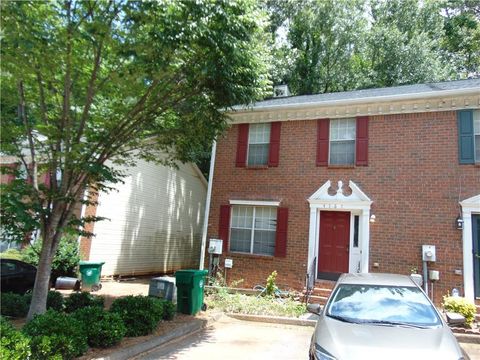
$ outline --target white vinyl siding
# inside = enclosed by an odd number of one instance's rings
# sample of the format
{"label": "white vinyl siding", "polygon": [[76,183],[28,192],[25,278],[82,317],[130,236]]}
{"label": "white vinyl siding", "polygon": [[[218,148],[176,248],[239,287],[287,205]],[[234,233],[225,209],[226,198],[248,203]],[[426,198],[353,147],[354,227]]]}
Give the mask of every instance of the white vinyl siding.
{"label": "white vinyl siding", "polygon": [[116,191],[100,194],[96,215],[108,218],[95,224],[90,255],[90,260],[105,261],[101,275],[132,275],[170,272],[183,268],[198,268],[206,191],[206,185],[200,179],[192,165],[179,163],[176,169],[138,160],[137,166],[127,170],[128,174],[123,184],[115,184]]}
{"label": "white vinyl siding", "polygon": [[247,165],[251,166],[268,165],[269,150],[270,136],[271,123],[262,123],[260,124],[250,124],[249,128],[248,149]]}
{"label": "white vinyl siding", "polygon": [[330,150],[329,152],[330,156],[329,163],[332,165],[353,165],[355,161],[355,149],[356,127],[356,120],[353,118],[346,119],[330,119]]}
{"label": "white vinyl siding", "polygon": [[475,161],[476,163],[480,163],[480,110],[475,110],[477,111],[473,111],[474,138],[475,152]]}
{"label": "white vinyl siding", "polygon": [[264,255],[274,255],[275,247],[277,207],[255,206],[232,206],[232,217],[230,239],[230,251],[235,252],[240,252]]}

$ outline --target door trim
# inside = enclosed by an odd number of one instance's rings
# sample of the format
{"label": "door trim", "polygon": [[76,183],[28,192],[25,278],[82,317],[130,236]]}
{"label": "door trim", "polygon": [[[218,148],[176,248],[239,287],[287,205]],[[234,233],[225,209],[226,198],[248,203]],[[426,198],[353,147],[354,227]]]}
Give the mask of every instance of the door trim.
{"label": "door trim", "polygon": [[[336,189],[332,189],[332,182],[328,180],[308,199],[310,206],[308,261],[307,268],[309,269],[314,260],[318,256],[319,246],[320,211],[342,211],[351,213],[350,250],[352,249],[353,241],[353,220],[355,215],[359,215],[359,250],[358,259],[352,264],[352,251],[349,252],[349,272],[353,272],[368,273],[369,265],[370,210],[372,202],[368,196],[352,181],[349,181],[348,186],[352,192],[346,191],[342,181],[338,181]],[[317,276],[317,269],[315,269],[315,279]]]}
{"label": "door trim", "polygon": [[464,296],[473,302],[475,298],[474,283],[474,275],[473,252],[473,237],[472,218],[472,214],[480,214],[480,193],[459,203],[462,210],[462,216],[464,223],[462,232],[463,254],[463,268]]}

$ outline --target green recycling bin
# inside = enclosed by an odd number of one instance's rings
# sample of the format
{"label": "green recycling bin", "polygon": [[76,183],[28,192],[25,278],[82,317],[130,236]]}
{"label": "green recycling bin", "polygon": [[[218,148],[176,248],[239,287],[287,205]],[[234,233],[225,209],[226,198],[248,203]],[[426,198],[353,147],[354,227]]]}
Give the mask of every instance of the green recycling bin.
{"label": "green recycling bin", "polygon": [[79,265],[82,281],[82,286],[81,284],[82,291],[95,291],[100,290],[102,286],[100,282],[101,271],[102,267],[105,262],[91,261],[80,261]]}
{"label": "green recycling bin", "polygon": [[207,309],[203,301],[204,299],[204,287],[205,277],[209,272],[205,270],[179,270],[175,273],[177,292],[177,311],[184,314],[195,315],[198,311]]}

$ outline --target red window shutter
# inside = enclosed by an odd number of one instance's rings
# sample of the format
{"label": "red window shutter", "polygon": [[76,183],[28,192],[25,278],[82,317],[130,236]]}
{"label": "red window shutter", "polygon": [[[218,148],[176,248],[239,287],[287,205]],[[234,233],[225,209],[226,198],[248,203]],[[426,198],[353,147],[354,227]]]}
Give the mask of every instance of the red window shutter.
{"label": "red window shutter", "polygon": [[270,138],[269,153],[269,157],[268,166],[273,167],[277,167],[279,163],[280,136],[281,132],[281,122],[273,122],[275,123],[271,123]]}
{"label": "red window shutter", "polygon": [[42,183],[48,188],[50,188],[51,185],[50,180],[50,174],[47,169],[47,172],[43,174],[42,179]]}
{"label": "red window shutter", "polygon": [[249,124],[240,124],[238,127],[238,139],[237,150],[236,163],[236,167],[245,167],[247,158],[248,140],[249,128]]}
{"label": "red window shutter", "polygon": [[317,149],[316,166],[328,166],[329,152],[329,119],[319,119],[317,122]]}
{"label": "red window shutter", "polygon": [[369,118],[366,116],[362,117],[357,117],[356,122],[356,166],[368,166],[368,122]]}
{"label": "red window shutter", "polygon": [[219,230],[218,232],[219,238],[223,240],[223,253],[227,253],[229,248],[228,243],[229,239],[230,225],[230,217],[231,209],[230,205],[221,205],[220,208],[220,213]]}
{"label": "red window shutter", "polygon": [[277,208],[277,221],[276,232],[275,255],[277,257],[286,257],[287,243],[288,221],[288,208]]}

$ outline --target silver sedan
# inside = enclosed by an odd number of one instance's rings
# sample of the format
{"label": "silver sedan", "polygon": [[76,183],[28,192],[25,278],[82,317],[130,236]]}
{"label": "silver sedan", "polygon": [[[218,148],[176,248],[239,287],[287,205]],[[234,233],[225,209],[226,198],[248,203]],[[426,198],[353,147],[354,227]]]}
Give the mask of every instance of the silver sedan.
{"label": "silver sedan", "polygon": [[318,313],[319,317],[312,339],[309,352],[310,359],[322,360],[393,359],[412,360],[416,359],[457,360],[468,358],[462,351],[451,331],[427,296],[410,277],[402,275],[370,273],[371,274],[343,274],[339,279],[323,311],[314,306],[309,306],[310,311]]}

